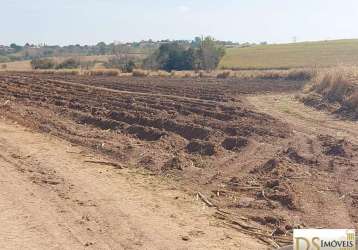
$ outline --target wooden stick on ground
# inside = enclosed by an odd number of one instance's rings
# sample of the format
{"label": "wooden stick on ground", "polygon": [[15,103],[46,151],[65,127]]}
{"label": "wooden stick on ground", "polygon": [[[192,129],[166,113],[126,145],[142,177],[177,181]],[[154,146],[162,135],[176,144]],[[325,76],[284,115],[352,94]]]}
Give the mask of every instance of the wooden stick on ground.
{"label": "wooden stick on ground", "polygon": [[87,160],[84,162],[88,163],[92,163],[96,164],[105,165],[112,166],[119,169],[123,169],[123,166],[117,163],[103,161]]}
{"label": "wooden stick on ground", "polygon": [[213,203],[210,202],[202,193],[198,192],[197,194],[200,199],[209,207],[215,207]]}

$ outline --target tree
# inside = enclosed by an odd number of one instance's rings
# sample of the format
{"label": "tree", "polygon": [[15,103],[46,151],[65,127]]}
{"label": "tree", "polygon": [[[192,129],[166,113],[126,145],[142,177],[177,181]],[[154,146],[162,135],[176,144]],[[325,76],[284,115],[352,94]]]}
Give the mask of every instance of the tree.
{"label": "tree", "polygon": [[14,49],[15,52],[18,52],[22,50],[22,47],[14,43],[13,43],[9,46],[13,49]]}
{"label": "tree", "polygon": [[197,49],[196,62],[196,68],[199,69],[212,70],[216,68],[220,62],[220,61],[225,54],[225,50],[224,47],[217,45],[216,41],[211,37],[208,36],[202,41],[200,46],[198,50]]}
{"label": "tree", "polygon": [[156,60],[160,68],[167,71],[178,70],[189,70],[193,69],[194,64],[194,51],[191,49],[187,49],[182,46],[176,42],[166,43],[161,45],[156,56]]}
{"label": "tree", "polygon": [[107,47],[106,43],[102,42],[100,42],[95,46],[98,47],[98,51],[100,55],[105,55],[106,53],[106,47]]}
{"label": "tree", "polygon": [[215,69],[218,65],[221,59],[225,55],[225,50],[223,46],[222,46],[211,37],[206,37],[205,39],[197,38],[191,44],[187,43],[171,42],[165,43],[160,46],[152,55],[145,59],[143,64],[145,68],[156,69],[162,69],[167,71],[178,70],[185,70],[202,69],[211,70]]}

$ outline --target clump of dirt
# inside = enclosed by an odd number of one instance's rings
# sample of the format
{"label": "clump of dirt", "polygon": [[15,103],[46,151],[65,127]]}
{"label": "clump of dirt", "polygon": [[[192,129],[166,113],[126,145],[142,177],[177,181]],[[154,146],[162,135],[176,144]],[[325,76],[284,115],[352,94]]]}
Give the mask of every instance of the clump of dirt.
{"label": "clump of dirt", "polygon": [[217,152],[216,147],[213,143],[194,139],[186,147],[188,152],[192,154],[198,154],[202,155],[211,156],[215,154]]}
{"label": "clump of dirt", "polygon": [[95,117],[91,115],[83,115],[81,116],[77,115],[73,115],[78,117],[77,119],[78,123],[87,125],[91,125],[104,130],[110,129],[112,130],[116,130],[122,127],[122,126],[123,125],[118,122],[112,120],[108,120],[104,118],[101,118]]}
{"label": "clump of dirt", "polygon": [[238,151],[247,146],[249,143],[248,139],[243,137],[227,137],[222,143],[223,148],[224,148],[231,151]]}
{"label": "clump of dirt", "polygon": [[283,184],[276,186],[273,188],[266,188],[265,190],[265,194],[261,193],[261,195],[265,195],[264,198],[267,199],[280,202],[281,204],[282,205],[292,210],[293,210],[297,208],[295,196],[293,191],[287,186],[289,185],[281,185]]}
{"label": "clump of dirt", "polygon": [[304,164],[309,165],[318,164],[316,163],[318,162],[311,159],[307,159],[298,153],[297,150],[291,147],[290,147],[284,152],[288,157],[288,158],[294,162],[300,164]]}
{"label": "clump of dirt", "polygon": [[163,171],[172,170],[181,170],[181,171],[188,167],[193,166],[193,163],[189,160],[185,159],[183,156],[177,155],[167,161],[164,165],[162,169]]}
{"label": "clump of dirt", "polygon": [[139,160],[137,164],[141,167],[146,168],[144,169],[157,170],[155,169],[157,164],[156,163],[155,159],[151,156],[145,156],[143,157]]}
{"label": "clump of dirt", "polygon": [[269,225],[267,224],[274,226],[279,226],[285,221],[283,217],[279,216],[268,215],[265,215],[261,216],[251,216],[250,218],[254,221],[259,223],[263,225]]}
{"label": "clump of dirt", "polygon": [[342,139],[337,139],[331,136],[327,135],[319,135],[318,138],[321,142],[322,146],[324,149],[324,154],[331,156],[347,157],[351,157],[352,153],[352,145],[349,144],[346,140]]}
{"label": "clump of dirt", "polygon": [[147,141],[156,141],[160,139],[163,136],[167,135],[167,134],[163,132],[153,128],[140,126],[138,125],[133,125],[129,127],[125,130],[130,134],[135,134],[139,139]]}
{"label": "clump of dirt", "polygon": [[262,165],[257,167],[250,171],[250,173],[254,173],[252,174],[259,173],[267,173],[271,172],[279,166],[280,162],[281,161],[275,158],[274,158],[269,160]]}

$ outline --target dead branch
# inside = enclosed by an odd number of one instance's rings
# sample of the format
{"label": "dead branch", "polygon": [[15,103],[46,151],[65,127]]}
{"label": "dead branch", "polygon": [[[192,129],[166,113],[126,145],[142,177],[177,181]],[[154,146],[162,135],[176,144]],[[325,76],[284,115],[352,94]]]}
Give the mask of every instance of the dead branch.
{"label": "dead branch", "polygon": [[209,207],[215,207],[213,203],[210,202],[202,193],[198,192],[197,194],[200,199]]}
{"label": "dead branch", "polygon": [[96,164],[105,165],[112,166],[119,169],[123,169],[123,166],[117,163],[104,161],[87,160],[86,160],[85,162],[87,163],[91,163]]}

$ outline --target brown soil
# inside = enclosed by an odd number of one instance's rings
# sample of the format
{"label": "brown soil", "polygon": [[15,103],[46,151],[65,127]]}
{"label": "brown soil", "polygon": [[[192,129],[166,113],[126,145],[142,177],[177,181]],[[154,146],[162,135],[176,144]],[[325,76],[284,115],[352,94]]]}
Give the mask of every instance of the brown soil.
{"label": "brown soil", "polygon": [[58,139],[34,132],[11,122],[0,119],[0,208],[1,212],[0,249],[94,249],[229,249],[266,249],[264,245],[233,229],[221,227],[221,222],[213,217],[213,209],[203,208],[202,203],[191,195],[180,190],[175,183],[153,176],[147,171],[114,167],[109,164],[100,164],[95,162],[108,162],[108,159],[91,153],[86,149]]}
{"label": "brown soil", "polygon": [[[253,228],[271,237],[256,236],[258,241],[273,246],[289,244],[292,229],[298,227],[348,227],[357,228],[358,222],[356,200],[358,176],[358,133],[357,124],[335,120],[327,115],[305,107],[290,96],[283,96],[274,93],[298,91],[303,83],[284,81],[250,81],[219,79],[116,78],[23,74],[0,74],[0,98],[2,115],[26,126],[64,139],[110,157],[119,164],[133,168],[145,168],[158,175],[174,179],[182,189],[194,194],[198,192],[205,204],[216,207],[219,213],[217,217],[230,227],[249,234]],[[271,95],[256,95],[267,92]],[[257,94],[247,98],[246,94]]]}
{"label": "brown soil", "polygon": [[289,209],[294,209],[300,213],[292,213],[291,216],[298,216],[305,226],[310,227],[341,228],[358,228],[357,209],[355,195],[358,190],[358,126],[357,122],[338,120],[332,115],[314,110],[305,106],[290,95],[261,95],[249,97],[249,102],[262,111],[288,123],[294,130],[292,138],[288,140],[288,149],[282,151],[277,157],[258,168],[256,172],[262,175],[269,175],[271,179],[280,180],[269,186],[279,186],[285,183],[283,198]]}

